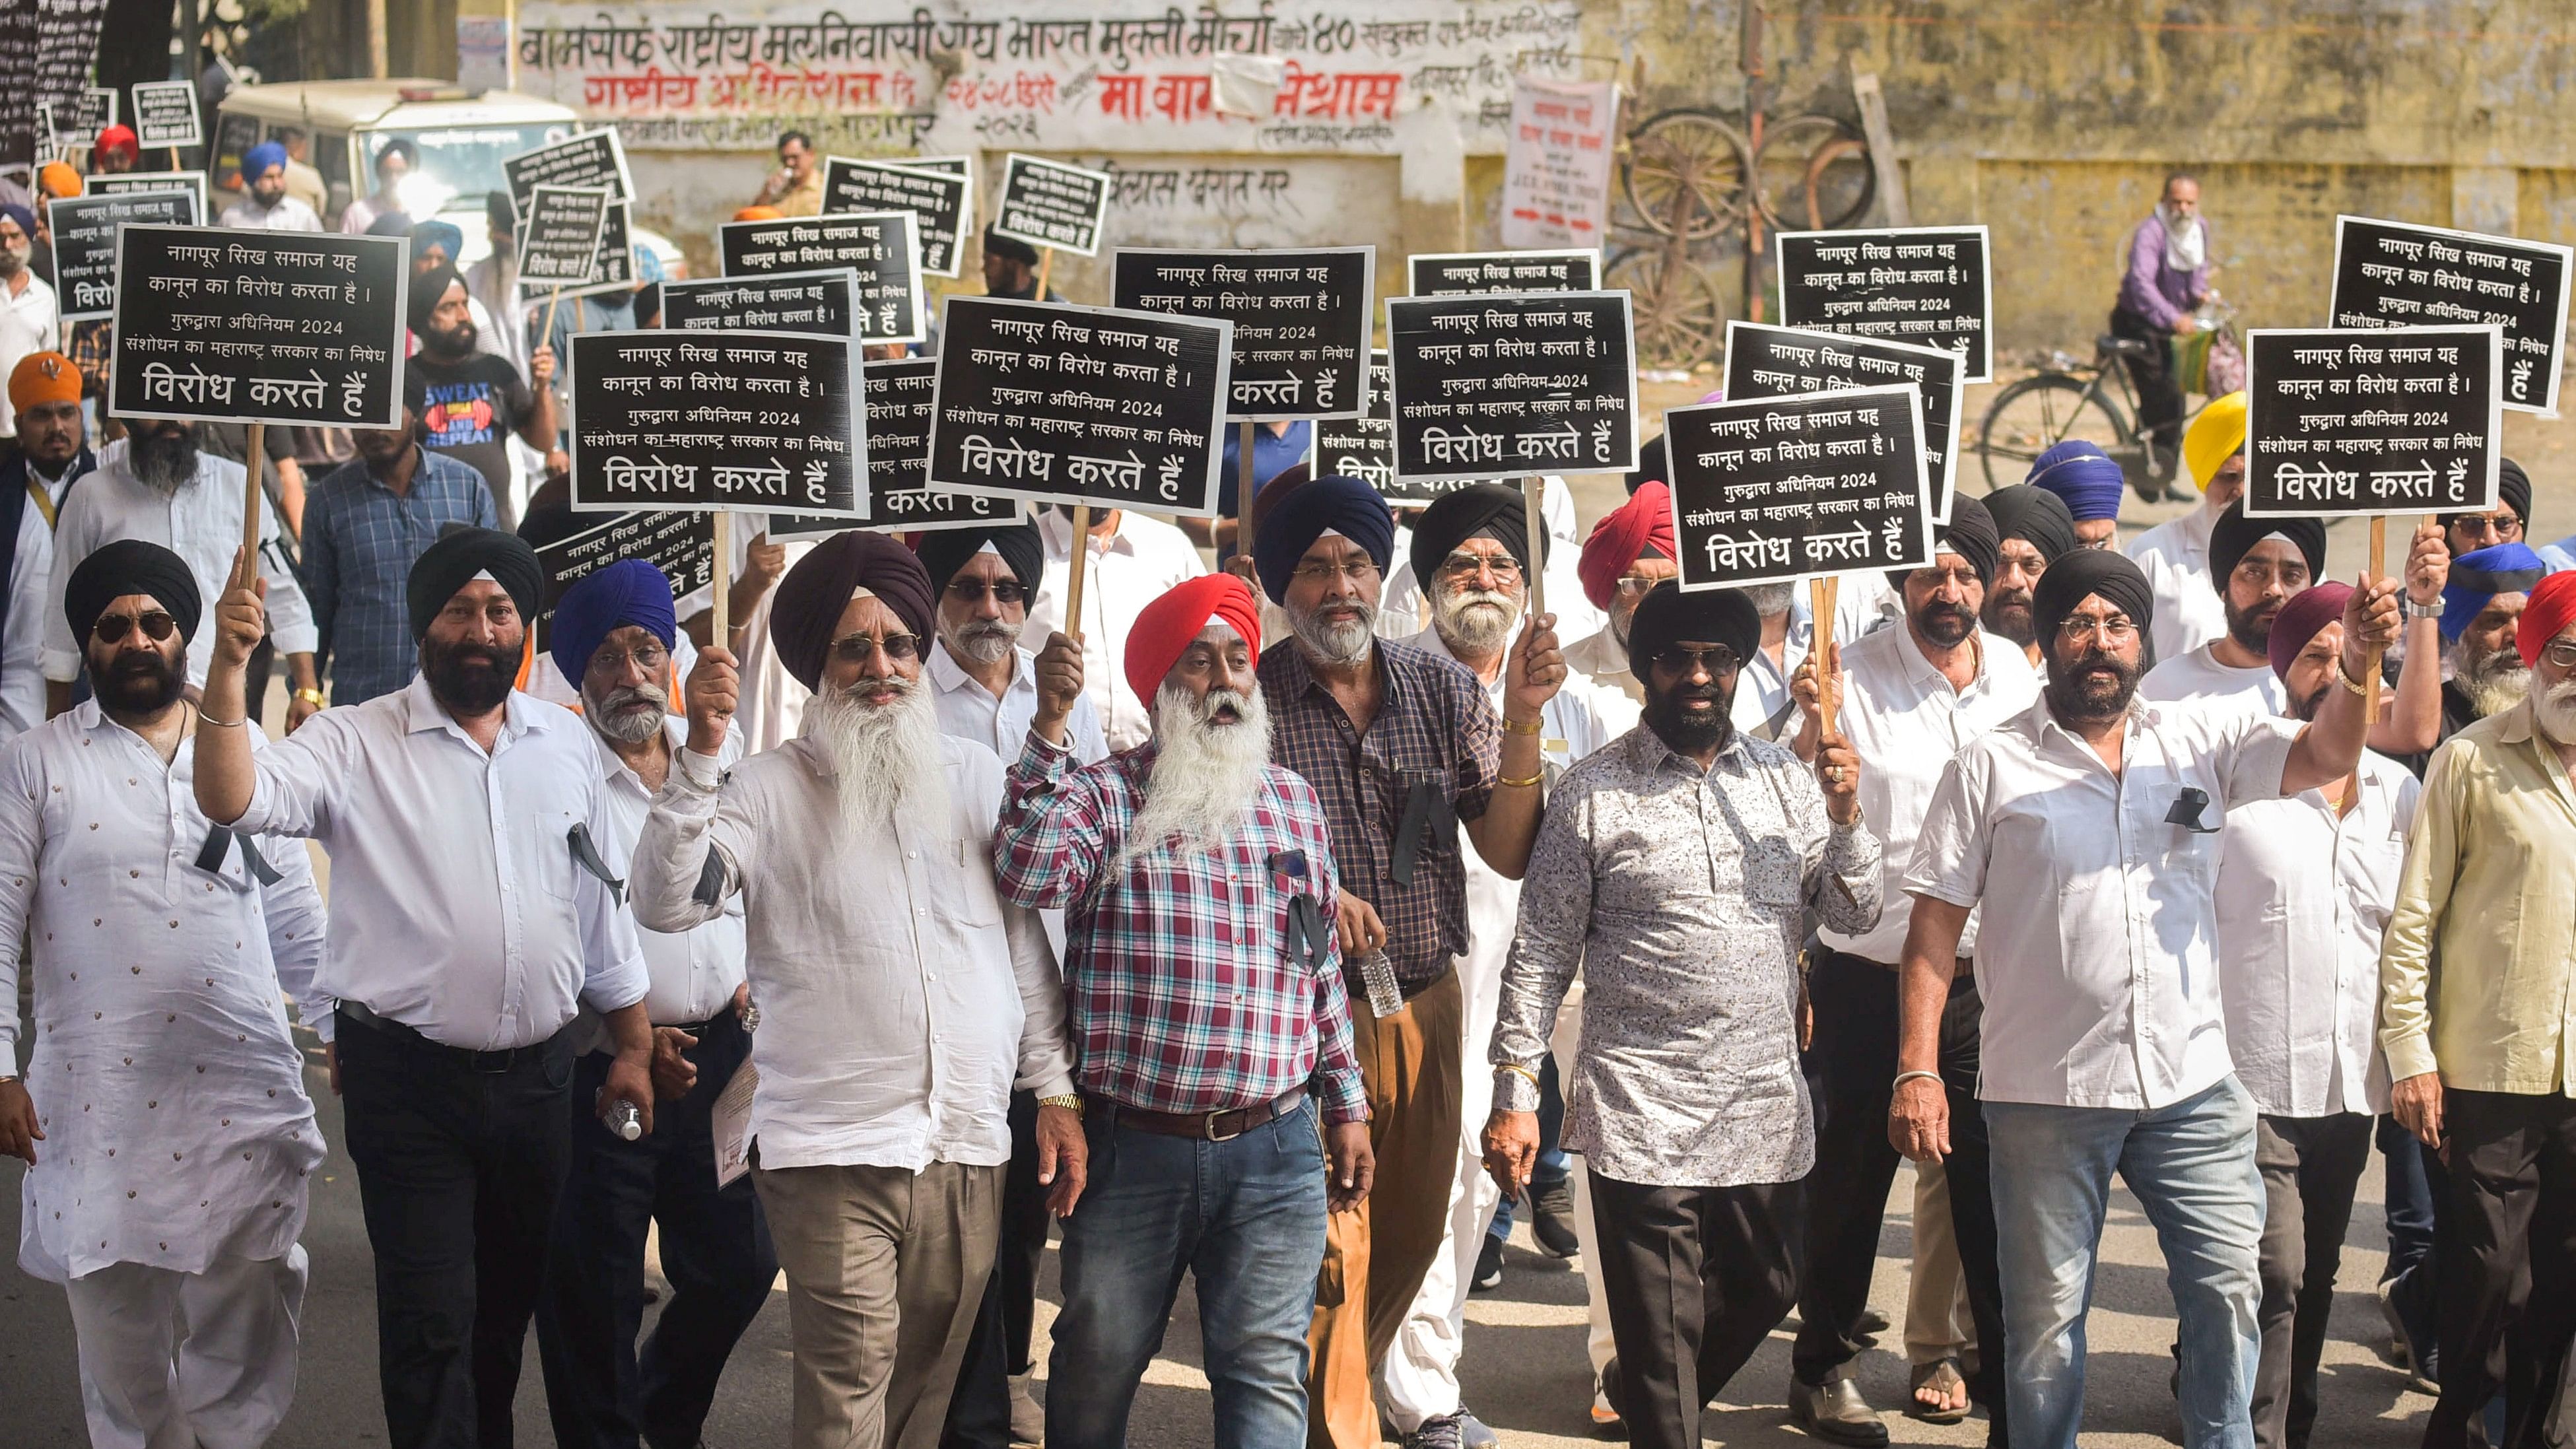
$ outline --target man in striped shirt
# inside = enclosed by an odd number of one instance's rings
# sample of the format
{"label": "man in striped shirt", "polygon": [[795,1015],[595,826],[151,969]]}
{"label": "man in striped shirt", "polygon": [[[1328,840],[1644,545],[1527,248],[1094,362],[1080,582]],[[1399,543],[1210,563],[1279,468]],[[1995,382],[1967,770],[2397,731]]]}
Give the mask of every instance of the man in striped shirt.
{"label": "man in striped shirt", "polygon": [[1222,573],[1184,582],[1141,611],[1128,637],[1124,672],[1137,697],[1153,701],[1155,731],[1147,743],[1075,769],[1063,721],[1082,689],[1081,646],[1057,633],[1037,663],[1040,710],[1011,778],[994,851],[1001,892],[1023,906],[1068,910],[1067,994],[1093,1166],[1079,1210],[1063,1216],[1063,1310],[1053,1334],[1045,1441],[1055,1449],[1123,1445],[1135,1391],[1164,1334],[1183,1266],[1196,1274],[1208,1373],[1222,1423],[1212,1441],[1252,1449],[1298,1449],[1306,1442],[1305,1343],[1330,1208],[1350,1209],[1368,1193],[1374,1170],[1335,934],[1336,881],[1324,813],[1311,785],[1270,761],[1266,707],[1253,675],[1260,637],[1258,604],[1243,581]]}

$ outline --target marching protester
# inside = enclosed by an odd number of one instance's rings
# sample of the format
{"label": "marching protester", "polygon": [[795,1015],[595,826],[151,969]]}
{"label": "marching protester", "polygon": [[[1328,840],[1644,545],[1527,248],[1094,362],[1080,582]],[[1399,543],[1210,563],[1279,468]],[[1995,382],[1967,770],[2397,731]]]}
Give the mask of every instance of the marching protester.
{"label": "marching protester", "polygon": [[2448,546],[2455,556],[2498,545],[2525,543],[2532,504],[2532,486],[2527,472],[2518,461],[2508,457],[2498,459],[2498,505],[2493,509],[2478,513],[2436,515]]}
{"label": "marching protester", "polygon": [[2148,577],[2154,601],[2153,660],[2177,659],[2227,631],[2223,592],[2212,583],[2211,539],[2218,520],[2243,495],[2246,466],[2244,448],[2249,423],[2248,398],[2240,391],[2211,400],[2193,419],[2182,441],[2182,456],[2201,492],[2200,504],[2182,516],[2147,531],[2131,542],[2126,553]]}
{"label": "marching protester", "polygon": [[[2441,594],[2440,634],[2443,678],[2438,744],[2478,720],[2506,712],[2525,698],[2530,682],[2529,669],[2515,647],[2516,626],[2533,588],[2553,571],[2535,551],[2520,543],[2496,544],[2458,556],[2450,566]],[[2403,757],[2420,778],[2430,758],[2430,750]]]}
{"label": "marching protester", "polygon": [[[2295,795],[2243,804],[2227,813],[2215,899],[2220,986],[2229,1058],[2255,1110],[2255,1158],[2265,1193],[2257,1319],[2261,1348],[2250,1405],[2254,1443],[2262,1449],[2307,1449],[2318,1412],[2317,1375],[2356,1186],[2370,1155],[2375,1114],[2386,1107],[2386,1069],[2375,1044],[2381,937],[2394,901],[2419,786],[2399,762],[2366,748],[2353,775]],[[2349,585],[2328,582],[2304,590],[2282,606],[2268,633],[2269,662],[2287,692],[2281,714],[2312,722],[2336,683]],[[2437,531],[2419,539],[2440,548]]]}
{"label": "marching protester", "polygon": [[[1317,1442],[1373,1447],[1379,1417],[1370,1386],[1444,1238],[1459,1130],[1463,1000],[1454,961],[1469,947],[1460,828],[1498,875],[1514,880],[1524,869],[1542,805],[1541,713],[1566,678],[1549,617],[1541,614],[1512,643],[1506,663],[1503,711],[1465,667],[1375,635],[1380,587],[1391,557],[1394,521],[1378,492],[1357,478],[1321,477],[1280,500],[1256,534],[1254,557],[1265,591],[1287,611],[1295,635],[1264,652],[1258,671],[1272,723],[1272,758],[1313,784],[1332,830],[1346,986],[1369,1106],[1371,1144],[1384,1192],[1328,1226],[1323,1283],[1309,1340]],[[1370,1005],[1371,972],[1403,1005],[1386,1016]]]}
{"label": "marching protester", "polygon": [[225,208],[217,224],[225,228],[318,233],[325,230],[320,218],[308,205],[289,194],[286,149],[273,140],[251,147],[242,158],[242,199]]}
{"label": "marching protester", "polygon": [[58,518],[71,488],[96,466],[96,458],[85,442],[80,375],[61,353],[41,352],[22,357],[8,375],[7,392],[17,427],[17,446],[0,465],[0,538],[10,542],[0,559],[0,647],[0,738],[15,737],[49,717],[42,655]]}
{"label": "marching protester", "polygon": [[2207,222],[2200,212],[2200,185],[2193,176],[2177,173],[2167,176],[2152,215],[2135,227],[2127,246],[2126,263],[2109,325],[2112,336],[2142,345],[2121,355],[2137,391],[2140,428],[2150,445],[2165,457],[2172,457],[2182,436],[2183,393],[2173,369],[2172,346],[2175,334],[2197,328],[2192,313],[2210,299],[2211,241]]}
{"label": "marching protester", "polygon": [[313,614],[317,635],[316,656],[330,677],[330,700],[341,705],[356,704],[404,689],[418,668],[418,642],[410,633],[405,583],[417,559],[450,527],[498,528],[494,499],[473,466],[420,446],[420,415],[415,401],[405,401],[397,428],[353,430],[357,457],[316,482],[305,504],[298,574]]}
{"label": "marching protester", "polygon": [[[569,1449],[634,1449],[638,1442],[696,1445],[728,1356],[768,1298],[779,1267],[750,1182],[718,1183],[713,1107],[749,1054],[744,920],[738,902],[683,933],[639,929],[653,1039],[652,1076],[660,1104],[651,1133],[629,1142],[596,1118],[574,1121],[565,1187],[553,1223],[536,1323],[556,1443]],[[607,806],[594,846],[612,876],[626,875],[650,808],[687,736],[686,721],[670,713],[669,671],[677,630],[670,580],[650,562],[627,558],[586,575],[563,594],[552,613],[550,651],[564,678],[577,682]],[[647,1229],[656,1230],[657,1263],[673,1289],[640,1350]],[[576,1060],[573,1095],[577,1104],[603,1094],[613,1056],[595,1049]],[[739,762],[739,743],[729,738],[715,759],[720,769]]]}
{"label": "marching protester", "polygon": [[2388,1064],[2393,1115],[2448,1164],[2448,1198],[2440,1203],[2444,1259],[2436,1294],[2441,1393],[2423,1435],[2426,1449],[2457,1449],[2472,1442],[2473,1424],[2500,1388],[2506,1400],[2505,1445],[2534,1447],[2548,1441],[2576,1332],[2576,1205],[2569,1186],[2576,1163],[2576,1113],[2567,1094],[2566,983],[2576,964],[2576,633],[2576,574],[2556,573],[2532,587],[2515,626],[2514,646],[2530,674],[2524,700],[2463,728],[2433,754],[2382,950],[2378,1036]]}
{"label": "marching protester", "polygon": [[1999,488],[1982,499],[1998,535],[1998,555],[1994,575],[1986,589],[1980,620],[1986,630],[2020,647],[2032,666],[2042,663],[2042,651],[2031,625],[2031,603],[2035,587],[2051,562],[2078,547],[2072,515],[2060,495],[2030,483]]}
{"label": "marching protester", "polygon": [[[1083,618],[1075,621],[1085,660],[1085,676],[1108,749],[1121,750],[1141,745],[1151,732],[1151,702],[1133,694],[1118,668],[1132,624],[1144,606],[1180,584],[1209,571],[1198,551],[1175,525],[1128,510],[1093,509],[1089,535],[1081,541],[1088,568]],[[1060,505],[1040,511],[1037,524],[1045,552],[1042,584],[1029,603],[1019,642],[1034,653],[1069,624],[1064,616],[1071,564],[1076,548],[1069,508]]]}
{"label": "marching protester", "polygon": [[[188,564],[151,542],[119,541],[88,554],[66,581],[69,631],[82,642],[95,694],[72,711],[21,733],[0,757],[0,1002],[0,1151],[27,1161],[19,1266],[65,1288],[77,1343],[90,1444],[100,1449],[264,1443],[294,1398],[308,1257],[301,1245],[310,1175],[326,1154],[281,1002],[291,994],[311,1022],[330,1009],[313,978],[324,944],[324,912],[301,844],[211,827],[191,797],[195,760],[185,660],[202,604]],[[34,982],[34,1052],[23,1084],[16,1073],[17,995],[22,966]]]}
{"label": "marching protester", "polygon": [[2117,549],[2117,519],[2125,486],[2122,468],[2095,444],[2081,440],[2067,440],[2044,450],[2034,461],[2023,482],[2058,496],[2068,511],[2076,544],[2087,549]]}
{"label": "marching protester", "polygon": [[2168,653],[2160,649],[2138,688],[2140,698],[2160,702],[2248,696],[2266,713],[2281,713],[2286,700],[2281,680],[2269,666],[2267,650],[2271,625],[2281,608],[2323,571],[2326,547],[2324,522],[2315,518],[2250,519],[2240,499],[2217,512],[2201,550],[2207,567],[2200,577],[2216,594],[2222,611],[2223,629],[2188,650]]}
{"label": "marching protester", "polygon": [[112,125],[102,129],[93,145],[91,159],[91,174],[108,175],[127,173],[138,169],[141,154],[139,139],[133,128],[122,125]]}
{"label": "marching protester", "polygon": [[1495,1100],[1483,1138],[1490,1172],[1510,1196],[1528,1183],[1537,1144],[1537,1071],[1563,994],[1580,966],[1587,998],[1564,1141],[1585,1157],[1616,1355],[1604,1386],[1632,1444],[1660,1449],[1699,1445],[1703,1410],[1776,1325],[1797,1294],[1804,1177],[1814,1159],[1814,1126],[1798,1066],[1796,924],[1806,908],[1841,930],[1865,932],[1879,916],[1879,842],[1860,817],[1858,760],[1837,737],[1820,745],[1814,775],[1785,747],[1749,738],[1731,719],[1734,680],[1761,637],[1758,615],[1739,590],[1682,593],[1669,581],[1649,592],[1630,623],[1632,670],[1649,689],[1642,725],[1570,770],[1550,804],[1529,864],[1491,1052]]}
{"label": "marching protester", "polygon": [[1206,1371],[1214,1387],[1214,1442],[1235,1449],[1297,1449],[1310,1441],[1305,1335],[1316,1304],[1329,1218],[1345,1223],[1373,1191],[1371,1132],[1340,962],[1336,862],[1316,787],[1272,758],[1270,710],[1254,673],[1261,641],[1256,600],[1241,579],[1218,573],[1181,584],[1140,611],[1123,661],[1131,690],[1154,701],[1155,730],[1147,742],[1084,768],[1073,764],[1067,718],[1083,687],[1081,649],[1059,634],[1040,657],[1041,709],[1009,774],[1009,797],[993,847],[1004,895],[1024,906],[1066,909],[1071,919],[1065,993],[1079,1058],[1077,1109],[1091,1146],[1078,1209],[1062,1187],[1064,1309],[1054,1325],[1045,1440],[1056,1449],[1116,1449],[1126,1443],[1133,1396],[1163,1339],[1183,1270],[1195,1277]]}
{"label": "marching protester", "polygon": [[982,270],[989,296],[1011,300],[1061,301],[1063,296],[1050,286],[1044,299],[1038,296],[1038,273],[1042,260],[1035,248],[1015,238],[1001,236],[988,225],[982,236]]}
{"label": "marching protester", "polygon": [[[609,797],[588,731],[569,712],[512,689],[543,580],[533,550],[509,534],[467,527],[444,535],[410,569],[406,599],[421,671],[401,692],[318,713],[284,743],[254,751],[246,724],[243,667],[266,628],[261,590],[235,582],[224,596],[196,734],[195,800],[208,819],[242,832],[311,838],[331,855],[329,936],[315,990],[338,1005],[319,1021],[373,1250],[380,1385],[390,1443],[400,1449],[456,1449],[511,1441],[512,1402],[568,1156],[572,1113],[632,1111],[644,1132],[654,1123],[647,968],[595,843],[611,831]],[[597,1099],[574,1102],[575,1013],[584,1005],[603,1017],[617,1050]]]}
{"label": "marching protester", "polygon": [[1004,799],[1003,767],[988,748],[942,735],[920,656],[936,627],[934,594],[920,561],[892,537],[853,529],[818,543],[777,587],[768,627],[784,664],[812,693],[798,739],[720,767],[740,684],[731,652],[710,646],[687,679],[687,737],[636,843],[632,881],[637,921],[653,931],[691,931],[742,895],[750,999],[764,1019],[750,1047],[757,1084],[744,1134],[757,1144],[751,1174],[787,1284],[794,1346],[793,1443],[803,1449],[934,1444],[996,1253],[1015,1083],[1038,1093],[1039,1176],[1063,1213],[1081,1196],[1085,1144],[1073,1088],[1062,982],[1036,913],[1000,898],[989,842]]}
{"label": "marching protester", "polygon": [[539,345],[531,353],[525,378],[508,360],[481,350],[465,284],[452,268],[443,265],[413,279],[408,298],[410,328],[421,346],[405,367],[406,404],[413,410],[425,448],[469,465],[482,476],[503,529],[514,528],[519,513],[507,445],[513,435],[548,459],[549,470],[562,455],[557,443],[558,414],[553,389],[557,356],[551,347]]}
{"label": "marching protester", "polygon": [[1968,914],[1980,907],[1974,970],[1982,1007],[1977,1093],[1988,1141],[2008,1358],[2004,1386],[2014,1444],[2072,1449],[2084,1404],[2086,1315],[2113,1168],[2144,1204],[2168,1264],[2179,1325],[2178,1400],[2190,1449],[2247,1442],[2256,1361],[2263,1195],[2255,1157],[2255,1105],[2231,1069],[2216,973],[2218,838],[2231,809],[2334,784],[2355,770],[2368,728],[2358,680],[2398,634],[2397,581],[2381,578],[2344,605],[2340,680],[2309,724],[2262,713],[2149,704],[2135,698],[2158,603],[2138,565],[2109,551],[2079,551],[2053,563],[2034,594],[2034,626],[2047,651],[2047,684],[2032,709],[1969,742],[1942,772],[1905,879],[1914,904],[1904,949],[1899,1054],[1889,1132],[1907,1157],[1948,1156],[1954,1139],[1939,1044]]}
{"label": "marching protester", "polygon": [[375,148],[371,168],[377,184],[374,191],[351,202],[342,215],[339,229],[346,235],[367,235],[382,216],[406,214],[407,205],[399,194],[404,182],[418,166],[418,150],[411,140],[396,135],[379,143],[371,137],[368,144]]}
{"label": "marching protester", "polygon": [[818,156],[808,135],[801,130],[789,130],[780,135],[775,149],[780,168],[765,178],[751,205],[774,208],[781,217],[815,216],[823,210],[823,177]]}
{"label": "marching protester", "polygon": [[[1863,931],[1824,926],[1806,985],[1813,1012],[1810,1085],[1819,1096],[1814,1170],[1808,1176],[1807,1252],[1789,1398],[1793,1422],[1829,1443],[1885,1445],[1888,1434],[1846,1370],[1865,1345],[1861,1328],[1898,1155],[1886,1131],[1898,1030],[1898,979],[1912,902],[1902,892],[1906,852],[1890,851],[1879,873],[1881,910]],[[1863,769],[1858,804],[1872,831],[1897,842],[1916,839],[1946,763],[1968,742],[2027,712],[2039,697],[2039,679],[2022,654],[1977,626],[2000,557],[1993,518],[1979,499],[1959,496],[1948,524],[1937,527],[1931,566],[1898,576],[1906,622],[1839,647],[1824,690],[1838,696],[1837,731]],[[1976,1382],[1941,1375],[1942,1410],[1964,1409],[1969,1398],[2000,1412],[2004,1350],[1991,1203],[1982,1162],[1971,1154],[1945,1165],[1952,1219],[1978,1335]],[[1804,720],[1791,745],[1801,759],[1814,760],[1823,742],[1818,677],[1812,660],[1801,668],[1796,687]],[[1973,1011],[1974,921],[1962,936],[1945,1010],[1955,1015]]]}
{"label": "marching protester", "polygon": [[529,363],[529,304],[519,282],[515,211],[508,193],[497,190],[486,195],[486,219],[489,254],[462,270],[471,304],[490,320],[487,336],[478,337],[478,346],[497,354],[525,374]]}
{"label": "marching protester", "polygon": [[[35,274],[32,263],[38,226],[35,215],[27,206],[0,203],[0,369],[13,375],[19,363],[28,356],[55,351],[62,343],[57,295],[50,284]],[[0,439],[14,436],[14,404],[0,405]]]}

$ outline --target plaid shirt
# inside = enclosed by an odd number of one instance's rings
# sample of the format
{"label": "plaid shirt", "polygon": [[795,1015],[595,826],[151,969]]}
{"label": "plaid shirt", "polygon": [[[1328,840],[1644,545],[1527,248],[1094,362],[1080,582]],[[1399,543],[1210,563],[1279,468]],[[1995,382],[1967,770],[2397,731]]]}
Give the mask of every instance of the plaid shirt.
{"label": "plaid shirt", "polygon": [[494,503],[480,473],[468,464],[422,449],[408,490],[400,497],[371,475],[363,458],[333,469],[311,489],[303,518],[301,579],[320,634],[320,663],[328,662],[334,706],[354,704],[404,689],[417,669],[417,643],[409,630],[406,584],[412,565],[450,522],[497,528]]}
{"label": "plaid shirt", "polygon": [[[1192,1114],[1245,1108],[1310,1085],[1328,1123],[1364,1121],[1367,1116],[1334,934],[1335,884],[1323,813],[1312,791],[1291,772],[1272,767],[1243,821],[1218,851],[1179,854],[1169,841],[1123,866],[1117,865],[1157,751],[1151,742],[1084,768],[1033,732],[1010,774],[994,847],[1000,891],[1019,905],[1068,911],[1067,989],[1079,1084],[1089,1092],[1143,1110]],[[1318,910],[1323,960],[1310,968],[1291,947],[1289,895],[1311,895]]]}
{"label": "plaid shirt", "polygon": [[[1386,955],[1407,998],[1437,982],[1469,946],[1464,870],[1456,825],[1482,817],[1500,771],[1501,718],[1481,682],[1463,666],[1398,641],[1375,642],[1384,698],[1365,734],[1355,736],[1348,717],[1310,670],[1294,638],[1265,650],[1257,671],[1272,720],[1273,759],[1307,779],[1323,802],[1340,880],[1376,911],[1387,931]],[[1395,849],[1416,784],[1431,791],[1432,816],[1420,827],[1418,853],[1406,882],[1394,880]],[[1344,963],[1353,990],[1365,993],[1353,963]]]}

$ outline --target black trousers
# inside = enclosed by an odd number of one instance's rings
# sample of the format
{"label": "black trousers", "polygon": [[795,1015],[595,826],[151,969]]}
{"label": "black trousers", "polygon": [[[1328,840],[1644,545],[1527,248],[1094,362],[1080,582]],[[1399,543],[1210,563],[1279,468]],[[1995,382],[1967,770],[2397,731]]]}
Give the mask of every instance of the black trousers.
{"label": "black trousers", "polygon": [[1862,1351],[1857,1322],[1866,1308],[1889,1194],[1900,1158],[1889,1137],[1888,1122],[1898,1043],[1898,975],[1892,968],[1858,956],[1832,951],[1814,962],[1808,984],[1815,1025],[1807,1066],[1817,1117],[1815,1164],[1808,1175],[1805,1266],[1797,1295],[1801,1325],[1793,1350],[1793,1370],[1801,1383],[1825,1383]]}
{"label": "black trousers", "polygon": [[563,1033],[497,1071],[482,1071],[432,1046],[341,1015],[336,1026],[347,1150],[357,1172],[375,1270],[381,1388],[391,1449],[511,1449],[512,1411],[527,1329],[540,1290],[551,1225],[567,1166],[573,1051]]}
{"label": "black trousers", "polygon": [[1616,1406],[1634,1449],[1699,1449],[1703,1410],[1782,1320],[1797,1296],[1805,1193],[1803,1182],[1722,1187],[1654,1187],[1621,1182],[1594,1171],[1589,1178],[1604,1294],[1618,1361]]}
{"label": "black trousers", "polygon": [[[571,1166],[553,1232],[536,1324],[554,1434],[560,1449],[636,1449],[639,1441],[663,1449],[693,1449],[730,1352],[766,1302],[779,1268],[749,1175],[719,1189],[715,1182],[712,1106],[750,1053],[750,1038],[729,1008],[690,1032],[699,1044],[684,1053],[699,1069],[696,1084],[684,1098],[657,1104],[653,1133],[631,1144],[613,1135],[591,1111],[612,1060],[603,1052],[579,1060],[570,1105]],[[660,1227],[659,1258],[673,1291],[639,1353],[636,1342],[643,1314],[643,1263],[648,1227]]]}
{"label": "black trousers", "polygon": [[2445,1094],[2449,1197],[2439,1213],[2437,1257],[2442,1269],[2437,1291],[2441,1392],[2422,1439],[2426,1449],[2462,1449],[2479,1414],[2501,1386],[2508,1414],[2503,1449],[2541,1449],[2561,1391],[2571,1341],[2576,1341],[2576,1101],[2556,1094],[2521,1095],[2449,1089]]}
{"label": "black trousers", "polygon": [[1003,1182],[1000,1231],[995,1261],[960,1368],[943,1428],[942,1449],[1010,1449],[1009,1376],[1031,1372],[1036,1285],[1052,1218],[1046,1206],[1047,1186],[1039,1182],[1036,1137],[1037,1099],[1031,1091],[1013,1091],[1008,1109],[1013,1151]]}
{"label": "black trousers", "polygon": [[1991,1188],[1989,1141],[1976,1088],[1981,1056],[1982,1003],[1972,976],[1962,974],[1953,981],[1942,1024],[1939,1063],[1950,1113],[1951,1156],[1944,1162],[1953,1226],[1977,1347],[1977,1362],[1967,1377],[1971,1401],[1988,1412],[1988,1449],[2005,1449],[2009,1442],[2004,1377],[2007,1365],[1998,1255],[1996,1217]]}
{"label": "black trousers", "polygon": [[2358,1181],[2371,1153],[2373,1116],[2354,1112],[2309,1118],[2262,1116],[2257,1120],[2255,1156],[2266,1194],[2267,1216],[2259,1248],[2261,1295],[2257,1317],[2262,1347],[2250,1405],[2257,1449],[2306,1449],[2318,1414],[2317,1375],[2333,1302],[2333,1287]]}
{"label": "black trousers", "polygon": [[2145,318],[2120,308],[2111,312],[2109,330],[2115,337],[2147,343],[2150,351],[2144,356],[2124,357],[2123,362],[2139,395],[2139,430],[2152,441],[2160,461],[2178,456],[2184,398],[2172,371],[2171,350],[2172,332],[2155,326]]}

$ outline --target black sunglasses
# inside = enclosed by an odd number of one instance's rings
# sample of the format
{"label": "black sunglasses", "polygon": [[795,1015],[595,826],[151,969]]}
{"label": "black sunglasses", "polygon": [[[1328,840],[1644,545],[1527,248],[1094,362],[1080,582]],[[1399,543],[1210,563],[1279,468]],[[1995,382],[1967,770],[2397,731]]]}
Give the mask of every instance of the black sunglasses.
{"label": "black sunglasses", "polygon": [[93,637],[100,643],[113,646],[124,640],[132,629],[139,627],[146,638],[155,643],[167,642],[176,629],[175,619],[168,612],[148,611],[138,615],[109,614],[100,616],[93,625]]}

